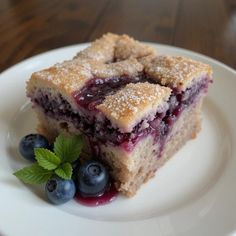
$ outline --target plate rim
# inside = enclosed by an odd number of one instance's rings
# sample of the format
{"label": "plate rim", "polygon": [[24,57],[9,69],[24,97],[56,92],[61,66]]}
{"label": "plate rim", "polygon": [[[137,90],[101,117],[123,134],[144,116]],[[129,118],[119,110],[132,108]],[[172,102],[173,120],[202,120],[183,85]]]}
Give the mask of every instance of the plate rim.
{"label": "plate rim", "polygon": [[[158,47],[158,46],[170,48],[174,50],[180,51],[184,51],[186,53],[191,54],[207,59],[207,60],[219,65],[232,72],[236,74],[236,69],[233,68],[223,62],[216,59],[207,55],[188,49],[179,47],[172,45],[165,44],[152,42],[148,41],[141,41],[146,44],[153,45],[154,47]],[[13,64],[1,72],[0,73],[0,77],[6,73],[7,73],[15,67],[34,59],[40,56],[45,56],[45,54],[52,53],[57,52],[55,51],[70,49],[70,48],[83,47],[89,46],[92,43],[90,42],[83,42],[85,43],[73,44],[69,45],[51,49],[47,51],[42,52],[38,54],[28,57],[18,62]]]}
{"label": "plate rim", "polygon": [[[58,48],[57,48],[47,51],[41,53],[25,59],[11,66],[0,73],[0,85],[3,77],[3,82],[4,80],[4,76],[12,70],[14,70],[19,66],[24,63],[28,63],[36,58],[40,56],[46,56],[46,54],[50,53],[54,53],[57,51],[69,49],[72,49],[78,47],[85,47],[90,44],[88,43],[83,43],[79,44],[75,44]],[[235,75],[236,75],[236,70],[235,70],[227,65],[217,60],[210,57],[197,52],[192,51],[187,49],[181,48],[175,46],[163,44],[160,44],[152,42],[145,42],[156,47],[158,47],[160,46],[164,48],[166,47],[167,48],[179,51],[183,51],[188,54],[192,54],[198,57],[203,58],[210,62],[215,64],[220,67],[225,69],[225,70],[229,71]]]}

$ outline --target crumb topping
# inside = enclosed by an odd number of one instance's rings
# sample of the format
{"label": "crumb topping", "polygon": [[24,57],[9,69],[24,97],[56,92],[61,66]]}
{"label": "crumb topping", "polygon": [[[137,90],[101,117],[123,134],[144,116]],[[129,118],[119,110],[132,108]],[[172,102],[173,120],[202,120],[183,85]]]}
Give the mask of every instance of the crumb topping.
{"label": "crumb topping", "polygon": [[86,49],[78,53],[74,59],[59,63],[50,68],[37,72],[32,75],[32,78],[38,78],[49,81],[56,86],[66,91],[71,92],[78,90],[89,80],[94,77],[99,77],[103,78],[121,76],[127,75],[128,76],[136,76],[139,72],[143,71],[143,65],[138,60],[138,59],[150,54],[155,54],[155,49],[152,48],[133,39],[126,35],[119,36],[114,34],[109,33],[104,35],[99,39],[95,41]]}
{"label": "crumb topping", "polygon": [[106,97],[102,104],[98,105],[97,109],[103,112],[113,123],[113,124],[126,132],[130,132],[135,125],[147,116],[151,114],[156,113],[158,109],[162,110],[163,107],[166,106],[166,102],[170,95],[171,91],[172,90],[166,87],[163,87],[157,84],[152,84],[145,82],[146,83],[127,84],[126,87],[114,94]]}
{"label": "crumb topping", "polygon": [[155,56],[156,54],[156,50],[150,46],[135,40],[132,38],[126,35],[122,35],[117,41],[114,53],[115,53],[114,57],[118,59],[116,60],[125,60],[131,57],[139,59],[140,58],[142,58],[151,55]]}
{"label": "crumb topping", "polygon": [[150,77],[156,80],[163,85],[172,87],[173,88],[177,88],[181,90],[184,90],[192,84],[193,80],[197,79],[207,74],[207,75],[211,76],[212,70],[210,66],[206,64],[187,58],[179,56],[169,56],[163,55],[165,56],[160,56],[153,58],[147,59],[144,61],[142,61],[146,72]]}
{"label": "crumb topping", "polygon": [[98,109],[103,112],[108,119],[111,119],[116,126],[124,130],[128,130],[144,117],[160,108],[165,106],[165,100],[169,97],[171,89],[176,88],[180,90],[184,90],[189,87],[197,80],[207,75],[211,77],[212,71],[211,67],[203,63],[179,56],[157,56],[155,49],[147,45],[137,41],[126,35],[117,35],[108,33],[92,43],[89,47],[77,54],[72,60],[68,60],[38,72],[33,73],[30,80],[27,84],[27,94],[30,96],[37,87],[46,87],[51,88],[65,96],[68,101],[73,103],[73,94],[81,90],[86,84],[90,80],[94,78],[113,78],[125,76],[130,77],[145,76],[162,85],[170,88],[159,86],[158,84],[144,83],[130,84],[113,95],[106,97],[103,103],[98,106]]}
{"label": "crumb topping", "polygon": [[94,76],[104,78],[120,76],[125,75],[132,76],[136,76],[139,72],[143,71],[143,65],[136,60],[138,59],[132,58],[122,61],[119,61],[114,63],[108,64],[102,64],[96,65],[91,69],[92,73]]}
{"label": "crumb topping", "polygon": [[114,48],[119,37],[118,35],[110,33],[108,33],[104,35],[99,39],[98,39],[93,42],[92,42],[91,46],[80,52],[79,52],[75,58],[81,59],[85,59],[89,61],[91,60],[96,61],[101,63],[105,63],[109,61],[112,61],[114,57]]}
{"label": "crumb topping", "polygon": [[155,49],[147,45],[137,41],[126,35],[117,35],[108,33],[95,41],[86,49],[78,53],[74,59],[59,63],[50,68],[34,73],[32,77],[37,77],[44,80],[48,80],[56,86],[68,92],[72,92],[76,90],[80,90],[86,82],[94,77],[102,77],[100,78],[114,77],[127,75],[128,76],[134,76],[143,71],[150,77],[163,85],[184,90],[192,84],[193,80],[203,75],[208,74],[211,76],[212,70],[208,65],[187,58],[175,56],[157,56]]}
{"label": "crumb topping", "polygon": [[37,72],[33,73],[32,77],[32,81],[40,79],[45,82],[50,83],[56,87],[61,88],[61,89],[66,91],[69,93],[73,92],[73,91],[81,88],[86,82],[87,81],[93,77],[93,75],[91,72],[91,66],[93,66],[89,63],[84,62],[80,60],[69,60],[71,61],[66,61],[62,63],[59,63],[54,66],[44,70]]}

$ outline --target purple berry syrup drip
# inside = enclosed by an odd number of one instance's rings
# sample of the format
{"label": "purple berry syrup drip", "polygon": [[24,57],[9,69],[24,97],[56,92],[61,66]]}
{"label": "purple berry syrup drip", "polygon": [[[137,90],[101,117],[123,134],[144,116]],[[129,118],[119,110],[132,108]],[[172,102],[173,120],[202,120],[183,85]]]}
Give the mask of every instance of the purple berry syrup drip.
{"label": "purple berry syrup drip", "polygon": [[84,197],[79,194],[79,192],[76,193],[75,198],[75,199],[77,202],[86,206],[95,207],[95,206],[104,205],[110,203],[116,199],[118,195],[118,191],[116,189],[113,182],[110,185],[102,195],[95,197]]}
{"label": "purple berry syrup drip", "polygon": [[[132,151],[137,142],[151,133],[155,140],[160,146],[160,150],[162,150],[166,139],[173,125],[185,108],[194,103],[200,93],[206,93],[210,79],[211,78],[204,78],[183,92],[174,89],[169,100],[169,110],[164,113],[157,113],[155,119],[151,121],[150,120],[142,121],[136,125],[131,133],[122,133],[117,129],[113,128],[109,120],[105,118],[97,120],[96,116],[98,112],[95,105],[101,104],[107,95],[113,94],[129,83],[143,82],[148,81],[152,83],[157,83],[153,80],[149,79],[142,75],[137,76],[139,77],[126,77],[103,79],[95,78],[91,80],[78,92],[73,94],[75,99],[80,108],[80,114],[73,110],[69,103],[59,94],[53,97],[47,92],[39,90],[33,102],[39,105],[47,115],[55,119],[62,120],[66,122],[72,122],[76,128],[86,135],[95,148],[98,149],[99,143],[122,146],[126,151]],[[143,122],[146,122],[148,127],[144,129],[141,129]]]}

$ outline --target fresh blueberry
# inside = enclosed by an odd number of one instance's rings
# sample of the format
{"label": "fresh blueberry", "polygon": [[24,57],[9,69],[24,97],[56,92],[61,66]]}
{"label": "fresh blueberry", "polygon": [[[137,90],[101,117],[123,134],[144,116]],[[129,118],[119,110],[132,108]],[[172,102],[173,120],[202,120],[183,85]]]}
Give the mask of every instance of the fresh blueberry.
{"label": "fresh blueberry", "polygon": [[48,181],[45,187],[45,191],[48,198],[50,202],[57,205],[65,203],[73,198],[75,194],[76,190],[75,185],[73,180],[64,180],[57,176],[56,176],[54,177],[53,177],[49,180]]}
{"label": "fresh blueberry", "polygon": [[106,189],[109,179],[109,175],[107,170],[103,164],[97,161],[88,161],[83,164],[82,164],[78,170],[77,183],[78,190],[80,194],[84,197],[94,197],[102,195]]}
{"label": "fresh blueberry", "polygon": [[34,148],[49,148],[49,143],[47,139],[43,136],[39,134],[29,134],[22,138],[19,144],[19,150],[22,156],[26,159],[31,161],[35,161]]}

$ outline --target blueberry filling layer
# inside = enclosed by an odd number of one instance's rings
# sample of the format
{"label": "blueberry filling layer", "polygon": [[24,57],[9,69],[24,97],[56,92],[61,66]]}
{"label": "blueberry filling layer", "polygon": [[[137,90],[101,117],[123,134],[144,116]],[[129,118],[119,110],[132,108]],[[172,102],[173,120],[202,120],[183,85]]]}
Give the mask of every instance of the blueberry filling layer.
{"label": "blueberry filling layer", "polygon": [[131,133],[122,133],[117,129],[113,127],[109,120],[104,117],[97,120],[98,112],[95,107],[96,105],[101,103],[107,95],[112,94],[123,87],[130,82],[135,83],[141,81],[148,81],[145,77],[128,78],[122,77],[100,81],[102,79],[95,79],[91,81],[78,93],[74,93],[74,98],[81,109],[75,111],[67,101],[59,94],[52,96],[47,90],[38,90],[33,99],[34,104],[39,105],[47,116],[54,118],[65,123],[72,123],[75,127],[77,129],[88,137],[91,142],[96,143],[110,144],[116,146],[122,146],[126,151],[131,151],[139,140],[152,133],[156,142],[159,143],[161,150],[163,147],[166,139],[174,123],[178,118],[183,110],[195,102],[201,93],[206,93],[210,79],[205,77],[197,83],[183,92],[174,89],[169,100],[169,109],[163,113],[157,113],[154,120],[144,120],[135,126]]}
{"label": "blueberry filling layer", "polygon": [[96,110],[96,105],[101,104],[103,100],[104,100],[106,96],[114,94],[114,93],[122,88],[126,85],[130,83],[144,82],[148,80],[144,77],[145,76],[140,75],[136,77],[129,77],[125,76],[112,78],[103,79],[99,78],[95,78],[87,82],[87,84],[78,92],[74,93],[74,98],[81,108],[82,107],[87,110],[92,111]]}

